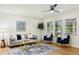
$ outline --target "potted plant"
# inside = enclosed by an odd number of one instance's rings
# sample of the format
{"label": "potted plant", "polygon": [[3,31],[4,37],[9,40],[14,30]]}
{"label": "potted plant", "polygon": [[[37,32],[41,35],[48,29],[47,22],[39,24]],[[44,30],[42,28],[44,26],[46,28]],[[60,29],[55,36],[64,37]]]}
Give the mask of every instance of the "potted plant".
{"label": "potted plant", "polygon": [[43,30],[44,29],[44,25],[43,22],[38,24],[38,29]]}

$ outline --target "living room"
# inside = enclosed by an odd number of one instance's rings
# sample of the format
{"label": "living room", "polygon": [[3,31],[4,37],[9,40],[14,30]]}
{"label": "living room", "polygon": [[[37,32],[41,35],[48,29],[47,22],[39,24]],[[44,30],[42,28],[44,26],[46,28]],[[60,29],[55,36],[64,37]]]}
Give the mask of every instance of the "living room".
{"label": "living room", "polygon": [[[79,11],[79,5],[77,4],[1,4],[0,7],[0,54],[3,55],[55,55],[59,54],[60,55],[79,54],[79,39],[78,41],[79,37],[79,17],[78,19]],[[66,41],[64,42],[63,43],[64,39],[67,39],[67,44]],[[22,51],[24,52],[22,53],[21,51]],[[31,52],[31,53],[29,52],[30,50]],[[24,49],[22,50],[20,49]]]}

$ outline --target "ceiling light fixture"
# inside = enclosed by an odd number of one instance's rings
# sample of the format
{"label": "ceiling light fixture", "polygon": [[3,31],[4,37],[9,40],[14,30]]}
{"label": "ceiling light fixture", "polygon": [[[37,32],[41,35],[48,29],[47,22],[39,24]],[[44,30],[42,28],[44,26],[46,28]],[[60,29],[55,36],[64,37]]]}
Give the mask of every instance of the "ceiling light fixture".
{"label": "ceiling light fixture", "polygon": [[61,10],[60,8],[59,12],[63,12],[62,8]]}
{"label": "ceiling light fixture", "polygon": [[51,10],[50,12],[55,12]]}

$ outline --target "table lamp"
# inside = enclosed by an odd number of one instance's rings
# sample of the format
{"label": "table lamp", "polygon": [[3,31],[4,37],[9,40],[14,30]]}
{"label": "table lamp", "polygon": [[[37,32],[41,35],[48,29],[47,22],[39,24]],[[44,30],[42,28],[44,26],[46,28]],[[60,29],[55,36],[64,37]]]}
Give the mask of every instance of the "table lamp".
{"label": "table lamp", "polygon": [[4,28],[0,28],[0,32],[2,35],[2,40],[4,40],[5,33],[8,31]]}
{"label": "table lamp", "polygon": [[1,47],[5,47],[6,46],[5,41],[5,34],[7,30],[4,28],[0,28],[0,32],[2,35],[1,46]]}

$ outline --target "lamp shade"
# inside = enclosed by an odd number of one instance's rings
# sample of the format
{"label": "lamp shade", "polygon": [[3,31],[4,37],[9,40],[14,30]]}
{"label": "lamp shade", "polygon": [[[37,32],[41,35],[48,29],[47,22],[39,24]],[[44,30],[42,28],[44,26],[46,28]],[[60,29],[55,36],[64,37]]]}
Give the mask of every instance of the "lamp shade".
{"label": "lamp shade", "polygon": [[6,32],[7,32],[6,28],[0,28],[0,35],[2,38],[3,40]]}

